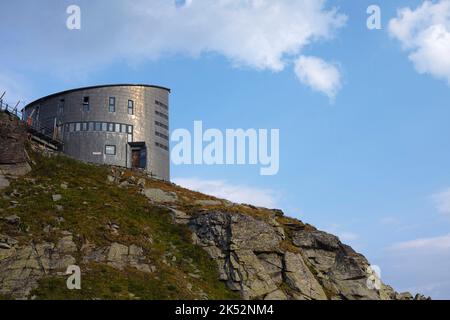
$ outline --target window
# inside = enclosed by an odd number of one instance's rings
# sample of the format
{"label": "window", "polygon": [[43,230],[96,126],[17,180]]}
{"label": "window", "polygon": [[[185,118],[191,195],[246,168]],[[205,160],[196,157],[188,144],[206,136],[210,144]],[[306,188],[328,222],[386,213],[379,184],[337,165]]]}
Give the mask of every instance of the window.
{"label": "window", "polygon": [[127,133],[127,125],[123,124],[121,126],[121,132],[123,133]]}
{"label": "window", "polygon": [[102,124],[102,131],[107,131],[107,124],[108,123],[104,122]]}
{"label": "window", "polygon": [[120,133],[121,129],[120,131],[121,125],[117,123],[115,125],[115,132],[116,132]]}
{"label": "window", "polygon": [[157,100],[155,100],[155,104],[165,109],[166,110],[168,110],[168,106],[165,104]]}
{"label": "window", "polygon": [[160,122],[156,121],[155,120],[155,125],[156,125],[165,129],[168,130],[168,126]]}
{"label": "window", "polygon": [[133,115],[134,115],[134,101],[132,100],[128,100],[128,114]]}
{"label": "window", "polygon": [[89,123],[85,122],[80,125],[82,125],[81,130],[82,131],[88,131],[88,124]]}
{"label": "window", "polygon": [[65,99],[60,99],[58,105],[58,113],[61,117],[62,114],[63,116],[64,110]]}
{"label": "window", "polygon": [[155,135],[162,138],[166,140],[169,140],[169,137],[166,135],[157,131],[155,131]]}
{"label": "window", "polygon": [[71,123],[70,126],[70,132],[74,132],[75,130],[75,123]]}
{"label": "window", "polygon": [[107,131],[112,132],[114,132],[114,124],[112,123],[108,123],[108,127]]}
{"label": "window", "polygon": [[163,118],[164,119],[168,120],[168,115],[165,114],[156,110],[155,109],[155,114]]}
{"label": "window", "polygon": [[128,132],[129,134],[133,134],[133,126],[129,125],[126,127],[128,128]]}
{"label": "window", "polygon": [[157,142],[154,144],[160,148],[164,149],[164,150],[168,151],[170,149],[168,147],[160,143]]}
{"label": "window", "polygon": [[93,130],[97,131],[101,131],[102,129],[102,123],[100,122],[96,122],[95,125],[95,129]]}
{"label": "window", "polygon": [[76,123],[75,126],[75,131],[80,131],[81,129],[81,123]]}
{"label": "window", "polygon": [[83,111],[90,111],[89,96],[85,96],[84,98],[83,96]]}
{"label": "window", "polygon": [[110,97],[109,100],[109,112],[113,113],[115,112],[116,98],[114,97]]}
{"label": "window", "polygon": [[106,145],[105,148],[105,154],[108,155],[116,155],[116,146],[114,145]]}

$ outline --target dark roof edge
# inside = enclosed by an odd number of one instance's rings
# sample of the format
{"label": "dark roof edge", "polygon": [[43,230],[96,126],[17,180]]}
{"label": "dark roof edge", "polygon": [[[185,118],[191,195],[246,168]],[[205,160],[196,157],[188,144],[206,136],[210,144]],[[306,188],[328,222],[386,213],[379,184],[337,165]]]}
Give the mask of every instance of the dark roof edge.
{"label": "dark roof edge", "polygon": [[112,87],[129,87],[136,86],[153,88],[165,90],[169,92],[169,94],[172,90],[166,87],[153,85],[143,84],[109,84],[107,85],[99,85],[83,87],[72,89],[67,90],[51,94],[40,98],[32,102],[27,104],[24,108],[24,109],[31,105],[35,104],[48,99],[61,95],[67,94],[78,91],[93,89]]}

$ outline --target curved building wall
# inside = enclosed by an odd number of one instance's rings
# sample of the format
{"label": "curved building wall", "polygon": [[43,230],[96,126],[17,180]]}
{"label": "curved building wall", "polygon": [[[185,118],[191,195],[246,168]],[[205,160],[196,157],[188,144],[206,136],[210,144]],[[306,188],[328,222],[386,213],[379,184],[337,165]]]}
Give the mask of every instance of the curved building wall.
{"label": "curved building wall", "polygon": [[25,107],[25,119],[32,118],[32,125],[36,128],[53,132],[64,142],[64,153],[82,161],[128,167],[138,167],[143,168],[157,177],[166,180],[170,180],[169,137],[169,89],[154,86],[140,85],[111,85],[76,89],[59,93],[38,100]]}

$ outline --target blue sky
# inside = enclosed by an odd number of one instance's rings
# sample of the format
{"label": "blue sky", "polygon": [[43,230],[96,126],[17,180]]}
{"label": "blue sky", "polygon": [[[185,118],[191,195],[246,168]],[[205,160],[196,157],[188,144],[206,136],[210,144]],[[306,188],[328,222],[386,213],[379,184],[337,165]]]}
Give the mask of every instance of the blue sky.
{"label": "blue sky", "polygon": [[[227,0],[214,1],[202,0],[182,2],[139,0],[127,5],[124,1],[48,1],[1,2],[0,38],[3,44],[0,53],[0,91],[7,90],[7,100],[12,103],[19,99],[26,102],[47,94],[74,87],[107,83],[148,83],[171,87],[171,128],[191,128],[194,120],[202,120],[205,128],[280,128],[280,172],[274,176],[260,176],[258,166],[172,166],[172,178],[184,185],[231,199],[283,208],[286,213],[336,234],[381,267],[383,281],[400,291],[422,292],[436,298],[450,299],[450,174],[448,169],[450,154],[450,1],[409,1]],[[382,30],[369,30],[366,25],[367,6],[377,3],[381,9]],[[81,7],[81,30],[68,30],[66,7],[75,3]],[[397,12],[408,6],[410,11]]]}

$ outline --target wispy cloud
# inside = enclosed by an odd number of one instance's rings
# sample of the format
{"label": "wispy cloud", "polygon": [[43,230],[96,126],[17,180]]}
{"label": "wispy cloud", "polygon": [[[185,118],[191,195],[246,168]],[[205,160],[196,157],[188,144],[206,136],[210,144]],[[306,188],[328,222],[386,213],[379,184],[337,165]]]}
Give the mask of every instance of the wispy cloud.
{"label": "wispy cloud", "polygon": [[390,21],[389,26],[389,31],[392,36],[400,41],[404,49],[409,52],[409,58],[413,63],[417,71],[422,74],[426,73],[445,80],[450,84],[450,0],[440,0],[436,2],[426,1],[416,9],[407,8],[403,8],[398,11],[398,16]]}
{"label": "wispy cloud", "polygon": [[309,46],[316,42],[333,38],[335,32],[345,24],[347,18],[335,9],[327,8],[326,0],[304,0],[300,1],[284,0],[192,0],[186,1],[152,0],[137,0],[133,1],[111,0],[106,4],[102,2],[81,0],[77,3],[81,8],[81,30],[71,32],[65,28],[65,3],[46,0],[35,2],[19,0],[11,3],[1,3],[0,7],[3,17],[0,21],[0,35],[7,40],[11,35],[11,25],[14,25],[14,40],[7,49],[0,52],[1,60],[25,70],[29,69],[58,75],[66,80],[74,77],[85,77],[91,72],[108,66],[118,61],[135,65],[144,62],[175,54],[197,57],[205,53],[214,53],[224,56],[234,66],[240,66],[260,70],[281,71],[300,55],[305,46]]}
{"label": "wispy cloud", "polygon": [[295,72],[300,82],[328,96],[332,100],[335,98],[342,86],[342,77],[338,67],[323,60],[317,57],[306,56],[302,56],[295,62]]}
{"label": "wispy cloud", "polygon": [[435,299],[450,299],[450,278],[448,270],[450,269],[450,234],[440,236],[419,238],[395,243],[387,248],[381,265],[385,266],[384,273],[388,278],[395,279],[395,285],[397,290],[414,292],[419,292],[430,296]]}
{"label": "wispy cloud", "polygon": [[437,251],[444,250],[450,250],[450,234],[441,236],[428,238],[421,238],[403,242],[397,243],[388,248],[390,250],[398,251],[413,250]]}
{"label": "wispy cloud", "polygon": [[437,210],[442,214],[446,215],[450,217],[450,188],[449,188],[445,190],[437,193],[433,195],[432,196],[431,198],[435,205]]}
{"label": "wispy cloud", "polygon": [[275,190],[254,187],[243,185],[238,185],[230,183],[224,180],[205,180],[197,178],[173,178],[173,182],[187,188],[220,198],[226,199],[238,203],[242,203],[271,208],[275,208],[277,207],[280,196]]}

